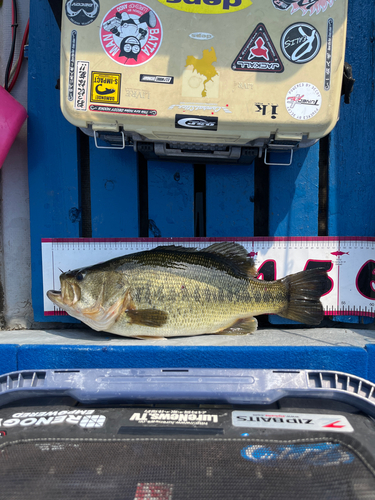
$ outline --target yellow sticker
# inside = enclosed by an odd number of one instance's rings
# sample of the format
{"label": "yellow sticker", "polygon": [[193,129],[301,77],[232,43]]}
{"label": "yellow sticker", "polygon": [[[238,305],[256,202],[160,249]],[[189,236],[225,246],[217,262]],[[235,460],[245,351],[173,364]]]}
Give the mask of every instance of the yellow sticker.
{"label": "yellow sticker", "polygon": [[207,83],[212,82],[214,77],[218,75],[216,68],[212,64],[217,61],[215,50],[212,46],[210,51],[207,49],[203,50],[203,57],[199,59],[191,55],[187,56],[186,63],[186,67],[192,67],[192,71],[203,77],[204,77],[203,85],[203,89],[201,93],[202,98],[207,96]]}
{"label": "yellow sticker", "polygon": [[91,77],[91,95],[90,99],[92,103],[93,102],[119,104],[120,98],[121,74],[108,73],[104,72],[92,72]]}
{"label": "yellow sticker", "polygon": [[164,5],[177,10],[191,13],[202,14],[222,14],[239,11],[248,7],[253,4],[251,0],[157,0]]}

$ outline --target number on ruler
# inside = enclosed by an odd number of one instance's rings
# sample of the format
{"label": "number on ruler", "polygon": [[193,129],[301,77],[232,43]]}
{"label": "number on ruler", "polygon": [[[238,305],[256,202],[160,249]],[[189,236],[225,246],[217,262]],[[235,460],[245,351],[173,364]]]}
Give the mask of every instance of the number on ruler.
{"label": "number on ruler", "polygon": [[369,299],[375,299],[375,260],[368,260],[361,268],[357,274],[356,285],[358,292],[363,296]]}
{"label": "number on ruler", "polygon": [[266,260],[258,269],[258,277],[261,279],[268,281],[272,281],[276,280],[276,264],[275,260]]}
{"label": "number on ruler", "polygon": [[[315,260],[311,259],[306,262],[304,269],[305,270],[321,268],[326,269],[327,273],[332,270],[333,266],[333,264],[331,260]],[[329,293],[333,288],[334,284],[332,279],[328,276],[328,280],[326,286],[322,295],[325,295]]]}

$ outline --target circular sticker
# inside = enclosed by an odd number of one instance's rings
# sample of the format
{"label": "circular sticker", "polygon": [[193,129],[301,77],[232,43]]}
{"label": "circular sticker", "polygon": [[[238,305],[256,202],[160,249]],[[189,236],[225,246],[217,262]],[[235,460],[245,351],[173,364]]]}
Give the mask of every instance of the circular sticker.
{"label": "circular sticker", "polygon": [[121,65],[132,66],[138,66],[146,63],[152,59],[159,50],[162,40],[162,27],[161,22],[156,13],[145,4],[137,2],[124,2],[112,8],[105,16],[101,24],[100,31],[100,38],[103,49],[112,60]]}
{"label": "circular sticker", "polygon": [[316,28],[306,23],[295,23],[287,28],[283,34],[280,43],[282,51],[285,57],[290,61],[297,64],[304,64],[314,59],[319,52],[321,45],[321,38],[319,33]]}
{"label": "circular sticker", "polygon": [[75,24],[80,26],[84,26],[89,24],[93,22],[97,17],[100,9],[99,0],[67,0],[65,5],[65,9],[66,15],[71,22]]}
{"label": "circular sticker", "polygon": [[315,116],[320,110],[322,100],[320,90],[312,84],[305,82],[294,85],[288,92],[285,101],[286,108],[289,114],[294,118],[298,120],[308,120]]}

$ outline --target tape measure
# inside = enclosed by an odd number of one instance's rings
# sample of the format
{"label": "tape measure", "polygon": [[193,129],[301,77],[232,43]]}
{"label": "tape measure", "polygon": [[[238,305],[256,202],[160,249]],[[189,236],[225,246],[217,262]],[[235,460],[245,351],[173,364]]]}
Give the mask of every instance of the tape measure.
{"label": "tape measure", "polygon": [[375,317],[375,238],[334,238],[324,237],[288,238],[133,238],[99,239],[68,238],[64,239],[42,239],[42,255],[44,310],[44,316],[58,316],[66,313],[55,306],[46,296],[46,291],[60,289],[59,277],[61,272],[89,266],[127,254],[148,250],[161,245],[176,245],[201,249],[220,241],[232,241],[243,245],[254,260],[259,273],[259,279],[275,280],[302,270],[318,267],[326,268],[330,281],[330,287],[321,298],[326,316],[349,315]]}

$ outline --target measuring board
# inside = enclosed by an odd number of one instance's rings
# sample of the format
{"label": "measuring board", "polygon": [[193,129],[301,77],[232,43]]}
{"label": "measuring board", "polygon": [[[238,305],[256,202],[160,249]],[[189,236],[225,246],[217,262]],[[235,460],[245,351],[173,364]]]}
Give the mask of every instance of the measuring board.
{"label": "measuring board", "polygon": [[42,239],[42,252],[44,316],[57,316],[67,314],[55,306],[46,296],[46,291],[60,289],[60,270],[66,271],[89,266],[127,254],[148,250],[161,245],[176,245],[201,249],[216,242],[233,241],[243,245],[254,260],[259,273],[259,279],[274,280],[305,269],[322,267],[327,270],[330,281],[330,285],[322,298],[325,314],[329,316],[342,315],[350,315],[375,317],[375,238],[336,238],[325,237],[289,238],[276,237],[270,238],[146,238],[88,239],[84,238]]}

